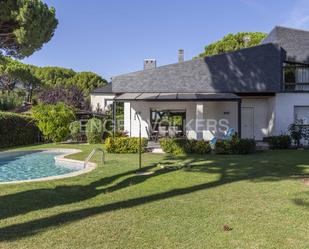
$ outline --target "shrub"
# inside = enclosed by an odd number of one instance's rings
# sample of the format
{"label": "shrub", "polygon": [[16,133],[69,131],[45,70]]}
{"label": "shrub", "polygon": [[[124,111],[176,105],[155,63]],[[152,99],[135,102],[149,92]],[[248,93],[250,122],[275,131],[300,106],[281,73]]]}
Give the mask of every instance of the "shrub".
{"label": "shrub", "polygon": [[9,111],[14,109],[22,105],[23,101],[23,97],[19,96],[17,93],[13,92],[7,92],[5,93],[0,93],[0,111]]}
{"label": "shrub", "polygon": [[215,148],[215,152],[218,154],[247,154],[254,153],[256,150],[256,143],[254,139],[241,139],[234,135],[231,140],[218,140],[216,143]]}
{"label": "shrub", "polygon": [[79,137],[80,137],[80,133],[81,127],[80,121],[75,121],[71,123],[70,123],[69,127],[70,133],[71,136],[74,141],[78,141]]}
{"label": "shrub", "polygon": [[91,118],[93,119],[88,120],[86,127],[86,134],[88,143],[93,144],[102,143],[103,131],[103,127],[102,122],[100,119],[96,118]]}
{"label": "shrub", "polygon": [[210,153],[211,149],[209,142],[202,140],[193,140],[174,138],[163,138],[161,139],[160,140],[160,144],[163,151],[169,154],[177,155],[184,154],[188,154],[192,153],[197,154],[206,154]]}
{"label": "shrub", "polygon": [[40,134],[40,132],[38,128],[30,117],[16,114],[12,113],[8,113],[0,112],[0,147],[2,148],[7,147],[24,145],[33,144],[37,142]]}
{"label": "shrub", "polygon": [[256,143],[254,139],[240,139],[237,146],[238,146],[238,150],[236,154],[251,154],[255,152],[256,150]]}
{"label": "shrub", "polygon": [[271,149],[288,149],[291,145],[291,137],[288,135],[281,135],[279,136],[272,136],[264,138],[264,141],[268,142],[269,145]]}
{"label": "shrub", "polygon": [[[111,138],[113,137],[108,137],[105,141],[105,147],[108,153],[116,153],[120,154],[125,153],[138,153],[139,149],[139,138],[131,137],[133,138],[125,137],[119,137]],[[148,143],[147,139],[143,138],[142,139],[142,152],[146,152],[147,143]]]}
{"label": "shrub", "polygon": [[41,131],[46,138],[55,142],[59,142],[65,140],[68,136],[70,132],[69,128],[69,124],[74,120],[74,113],[72,109],[63,103],[59,103],[55,105],[50,105],[40,104],[32,108],[32,115],[38,126]]}
{"label": "shrub", "polygon": [[[230,154],[232,152],[231,149],[231,141],[225,140],[218,140],[215,145],[215,150],[216,154]],[[235,151],[235,148],[234,149]]]}
{"label": "shrub", "polygon": [[291,124],[289,127],[289,129],[290,135],[294,143],[297,147],[300,147],[301,140],[306,136],[305,130],[305,126],[303,124],[303,120],[299,119],[301,120],[296,120],[295,123]]}

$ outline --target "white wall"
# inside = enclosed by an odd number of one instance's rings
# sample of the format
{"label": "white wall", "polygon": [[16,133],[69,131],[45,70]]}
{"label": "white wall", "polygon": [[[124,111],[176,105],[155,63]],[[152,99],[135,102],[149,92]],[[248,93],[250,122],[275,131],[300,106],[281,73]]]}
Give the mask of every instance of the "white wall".
{"label": "white wall", "polygon": [[[254,116],[254,138],[257,140],[262,140],[264,136],[265,137],[270,135],[273,129],[274,118],[274,97],[269,97],[271,98],[243,98],[242,101],[242,107],[245,108],[245,107],[249,107],[253,108]],[[245,120],[244,117],[243,120]]]}
{"label": "white wall", "polygon": [[106,109],[105,102],[105,100],[113,100],[115,96],[114,94],[110,94],[106,93],[107,94],[101,93],[93,93],[90,95],[91,101],[91,107],[93,111],[96,111],[97,109],[98,104],[103,111],[107,110]]}
{"label": "white wall", "polygon": [[277,135],[283,134],[288,132],[288,126],[294,122],[294,106],[309,106],[309,93],[280,93],[276,95],[275,110],[276,114],[275,127],[275,132],[273,132]]}
{"label": "white wall", "polygon": [[[202,116],[205,120],[206,123],[208,119],[213,119],[219,121],[219,119],[225,119],[228,121],[229,127],[233,128],[237,131],[237,102],[149,102],[133,101],[131,102],[125,102],[124,107],[125,111],[124,118],[124,127],[125,131],[133,137],[137,137],[139,134],[139,125],[138,120],[134,120],[135,112],[141,112],[140,116],[142,120],[142,137],[148,137],[146,129],[150,120],[150,109],[165,110],[171,109],[172,110],[186,110],[186,134],[188,138],[196,139],[199,135],[196,131],[196,116],[198,112],[202,110]],[[212,130],[205,129],[202,133],[203,139],[208,140],[212,139],[214,135],[219,135]],[[199,106],[197,110],[197,105]]]}

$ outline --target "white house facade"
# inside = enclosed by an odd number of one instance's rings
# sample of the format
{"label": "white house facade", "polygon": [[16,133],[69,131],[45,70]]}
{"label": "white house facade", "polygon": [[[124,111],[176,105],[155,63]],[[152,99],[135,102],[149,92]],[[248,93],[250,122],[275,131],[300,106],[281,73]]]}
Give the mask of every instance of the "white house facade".
{"label": "white house facade", "polygon": [[130,137],[135,137],[139,136],[139,120],[136,115],[141,119],[141,136],[148,138],[168,136],[210,140],[214,137],[220,137],[231,127],[242,137],[261,140],[265,137],[287,133],[289,125],[299,119],[303,120],[305,124],[309,124],[309,32],[281,27],[275,27],[260,45],[228,53],[183,62],[183,50],[177,63],[157,68],[154,60],[144,60],[144,70],[115,77],[107,87],[95,89],[91,94],[91,104],[94,111],[100,108],[104,110],[114,101],[114,106],[122,102],[124,106],[124,129]]}

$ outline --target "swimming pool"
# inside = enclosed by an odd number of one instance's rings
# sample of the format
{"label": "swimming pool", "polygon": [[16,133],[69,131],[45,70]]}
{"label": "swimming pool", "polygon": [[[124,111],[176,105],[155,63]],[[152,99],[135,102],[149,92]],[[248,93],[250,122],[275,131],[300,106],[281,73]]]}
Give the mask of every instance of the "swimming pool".
{"label": "swimming pool", "polygon": [[28,151],[0,152],[0,183],[5,183],[25,181],[38,180],[42,180],[57,179],[77,175],[89,170],[93,165],[88,165],[85,169],[83,162],[74,160],[66,159],[63,156],[74,153],[79,152],[78,150],[34,150],[32,151]]}

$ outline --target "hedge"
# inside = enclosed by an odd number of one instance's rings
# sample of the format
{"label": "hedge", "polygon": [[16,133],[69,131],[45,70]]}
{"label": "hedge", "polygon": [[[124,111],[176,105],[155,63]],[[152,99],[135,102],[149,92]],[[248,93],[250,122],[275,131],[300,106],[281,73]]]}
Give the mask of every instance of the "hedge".
{"label": "hedge", "polygon": [[[139,138],[137,138],[131,137],[133,138],[125,137],[119,137],[111,138],[113,137],[108,137],[105,141],[105,149],[110,153],[122,154],[125,153],[138,153],[139,149]],[[142,152],[145,152],[148,143],[148,139],[142,138]]]}
{"label": "hedge", "polygon": [[290,148],[291,144],[291,137],[288,135],[281,135],[279,136],[275,136],[265,137],[263,140],[268,143],[271,149],[286,149]]}
{"label": "hedge", "polygon": [[25,145],[33,144],[37,143],[40,134],[39,130],[33,121],[30,117],[13,113],[4,112],[0,112],[0,148]]}
{"label": "hedge", "polygon": [[162,138],[161,140],[160,138],[160,143],[162,150],[166,153],[175,155],[186,154],[207,154],[211,152],[211,147],[209,142],[202,140],[191,140],[183,138],[179,139],[180,138]]}
{"label": "hedge", "polygon": [[254,139],[240,139],[236,136],[235,136],[230,140],[218,140],[215,145],[215,150],[216,154],[250,154],[255,152],[256,150],[256,143]]}

